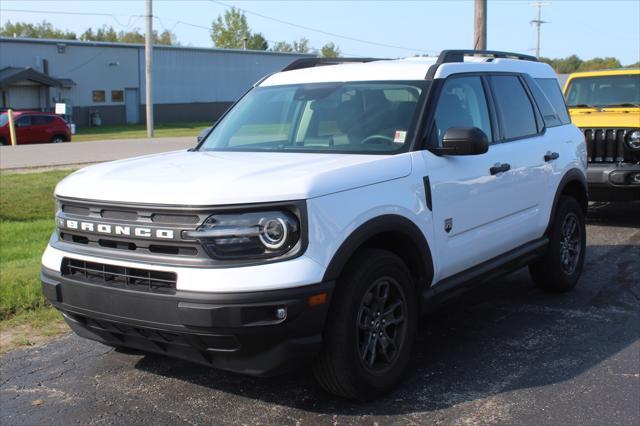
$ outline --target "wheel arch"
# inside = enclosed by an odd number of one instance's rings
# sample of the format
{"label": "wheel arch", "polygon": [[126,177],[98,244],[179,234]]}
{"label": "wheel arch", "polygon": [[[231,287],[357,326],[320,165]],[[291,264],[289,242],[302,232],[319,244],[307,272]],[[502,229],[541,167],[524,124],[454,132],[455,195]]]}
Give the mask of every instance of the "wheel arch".
{"label": "wheel arch", "polygon": [[405,262],[416,284],[417,295],[421,295],[421,291],[429,287],[433,278],[433,260],[429,245],[422,231],[409,219],[401,215],[388,214],[371,219],[361,225],[342,243],[330,262],[325,272],[323,281],[337,280],[341,273],[358,250],[365,247],[384,249],[395,253]]}
{"label": "wheel arch", "polygon": [[554,197],[553,203],[548,225],[545,234],[549,232],[556,214],[558,203],[561,196],[567,195],[576,199],[579,203],[584,213],[586,214],[588,206],[588,186],[586,178],[583,172],[576,168],[574,168],[567,171],[562,178]]}

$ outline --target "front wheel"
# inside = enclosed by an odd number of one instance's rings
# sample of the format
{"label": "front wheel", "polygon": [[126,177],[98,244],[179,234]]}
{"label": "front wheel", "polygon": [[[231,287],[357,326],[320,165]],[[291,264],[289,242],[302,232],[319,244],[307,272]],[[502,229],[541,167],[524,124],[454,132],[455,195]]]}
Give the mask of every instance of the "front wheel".
{"label": "front wheel", "polygon": [[418,307],[414,283],[403,261],[393,253],[375,249],[365,249],[358,252],[338,281],[325,329],[323,350],[314,368],[314,374],[321,386],[330,393],[353,399],[370,400],[391,390],[400,380],[407,367],[411,355],[418,314]]}
{"label": "front wheel", "polygon": [[547,252],[543,258],[529,266],[530,272],[537,286],[546,292],[565,292],[574,288],[582,272],[586,247],[586,229],[583,210],[576,199],[572,197],[562,196],[558,202],[556,217],[552,218],[553,222],[549,235],[549,246]]}

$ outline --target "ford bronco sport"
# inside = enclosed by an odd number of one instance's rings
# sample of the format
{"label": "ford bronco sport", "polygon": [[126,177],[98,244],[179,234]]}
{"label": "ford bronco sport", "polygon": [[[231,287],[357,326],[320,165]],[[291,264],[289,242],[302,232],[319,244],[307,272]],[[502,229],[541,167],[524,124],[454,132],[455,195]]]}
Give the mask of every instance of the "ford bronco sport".
{"label": "ford bronco sport", "polygon": [[573,123],[584,132],[588,153],[588,166],[587,175],[590,199],[596,201],[617,201],[640,200],[640,69],[622,69],[575,73],[570,75],[564,90]]}
{"label": "ford bronco sport", "polygon": [[439,57],[398,60],[299,60],[260,81],[225,114],[195,148],[91,166],[73,173],[56,186],[57,227],[42,258],[43,293],[79,335],[111,345],[170,355],[218,368],[254,375],[271,375],[309,362],[320,384],[332,394],[366,400],[392,390],[407,368],[421,315],[466,286],[477,285],[527,265],[536,284],[544,291],[563,292],[572,289],[580,277],[585,253],[586,151],[583,135],[571,122],[553,69],[529,56],[491,51],[443,51]]}

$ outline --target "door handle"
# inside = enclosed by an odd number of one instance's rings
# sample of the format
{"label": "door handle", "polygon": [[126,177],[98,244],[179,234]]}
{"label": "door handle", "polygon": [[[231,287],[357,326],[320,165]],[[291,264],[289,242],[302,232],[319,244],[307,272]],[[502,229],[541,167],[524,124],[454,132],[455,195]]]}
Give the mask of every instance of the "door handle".
{"label": "door handle", "polygon": [[496,165],[492,166],[490,169],[490,173],[491,175],[495,175],[499,173],[508,171],[511,167],[510,164],[506,163],[496,163]]}
{"label": "door handle", "polygon": [[547,162],[558,159],[559,158],[559,154],[556,152],[547,151],[547,152],[544,156],[544,161]]}

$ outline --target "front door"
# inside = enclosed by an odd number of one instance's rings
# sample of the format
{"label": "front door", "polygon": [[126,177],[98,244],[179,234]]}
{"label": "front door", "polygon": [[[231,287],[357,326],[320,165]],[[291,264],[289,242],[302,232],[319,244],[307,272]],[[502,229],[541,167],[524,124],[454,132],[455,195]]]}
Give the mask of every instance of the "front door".
{"label": "front door", "polygon": [[129,124],[135,124],[139,122],[139,106],[138,89],[134,88],[125,88],[125,101],[126,123]]}

